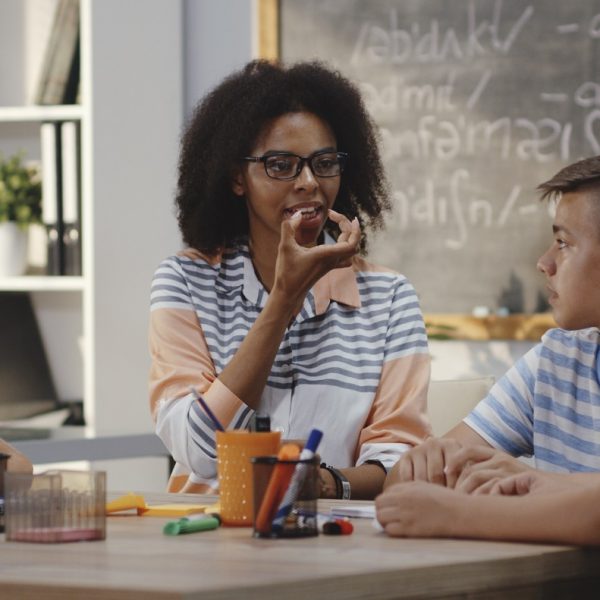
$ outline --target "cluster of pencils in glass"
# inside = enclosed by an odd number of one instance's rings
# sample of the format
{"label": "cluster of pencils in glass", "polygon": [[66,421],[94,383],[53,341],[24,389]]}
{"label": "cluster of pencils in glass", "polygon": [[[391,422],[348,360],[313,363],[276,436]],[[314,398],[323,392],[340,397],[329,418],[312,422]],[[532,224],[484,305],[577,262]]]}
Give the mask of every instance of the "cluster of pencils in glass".
{"label": "cluster of pencils in glass", "polygon": [[[283,444],[278,453],[276,462],[255,518],[254,527],[255,534],[261,537],[272,537],[302,535],[311,535],[310,531],[317,533],[317,520],[321,521],[320,525],[324,534],[352,534],[353,527],[347,520],[324,518],[317,514],[316,507],[317,493],[312,499],[314,507],[302,514],[306,526],[303,531],[296,522],[291,528],[286,528],[286,523],[303,487],[310,468],[314,466],[315,453],[323,435],[322,431],[313,428],[302,450],[296,443]],[[202,397],[195,389],[191,388],[193,394],[218,430],[224,431],[223,427],[214,415]]]}
{"label": "cluster of pencils in glass", "polygon": [[[313,460],[318,446],[322,437],[322,432],[314,428],[310,433],[308,439],[301,452],[298,445],[293,443],[283,444],[278,454],[276,462],[255,518],[254,528],[256,535],[277,536],[284,534],[286,522],[299,495],[306,478],[309,469],[314,466]],[[313,520],[312,527],[316,534],[316,496],[313,500],[315,504],[314,509],[303,516],[307,521]]]}

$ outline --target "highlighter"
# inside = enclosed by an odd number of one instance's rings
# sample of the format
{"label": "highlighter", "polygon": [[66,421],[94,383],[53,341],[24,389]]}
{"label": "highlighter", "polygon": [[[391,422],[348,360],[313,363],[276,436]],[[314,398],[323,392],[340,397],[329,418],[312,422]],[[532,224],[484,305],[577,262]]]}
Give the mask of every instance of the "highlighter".
{"label": "highlighter", "polygon": [[176,521],[172,521],[166,524],[163,529],[163,534],[171,536],[182,534],[211,530],[218,528],[221,522],[219,516],[214,514],[203,514],[201,515],[191,516],[182,518]]}

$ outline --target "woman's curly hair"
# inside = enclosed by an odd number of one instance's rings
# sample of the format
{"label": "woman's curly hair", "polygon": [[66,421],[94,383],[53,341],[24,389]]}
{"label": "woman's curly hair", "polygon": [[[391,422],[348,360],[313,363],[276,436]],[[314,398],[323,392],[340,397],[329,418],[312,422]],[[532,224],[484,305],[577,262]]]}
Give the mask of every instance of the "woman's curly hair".
{"label": "woman's curly hair", "polygon": [[[179,227],[186,244],[208,254],[214,254],[248,234],[248,217],[246,205],[232,190],[233,175],[241,157],[250,154],[262,130],[269,121],[287,113],[300,111],[313,113],[329,124],[335,135],[338,150],[347,152],[349,156],[333,208],[351,219],[357,216],[363,230],[365,225],[374,228],[382,226],[382,211],[390,208],[386,181],[377,143],[377,130],[366,110],[357,87],[338,72],[329,69],[319,62],[301,62],[287,67],[256,59],[228,77],[202,100],[195,110],[182,140],[176,203]],[[324,228],[337,238],[337,227],[328,221]],[[363,235],[360,249],[365,250],[367,238]]]}

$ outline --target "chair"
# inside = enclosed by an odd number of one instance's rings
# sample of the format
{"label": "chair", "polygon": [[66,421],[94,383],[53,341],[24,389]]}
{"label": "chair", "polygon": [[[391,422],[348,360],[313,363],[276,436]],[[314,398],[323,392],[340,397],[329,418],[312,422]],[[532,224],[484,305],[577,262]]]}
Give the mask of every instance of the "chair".
{"label": "chair", "polygon": [[458,380],[430,381],[428,397],[428,411],[434,435],[441,436],[460,422],[475,406],[479,401],[485,397],[495,381],[493,376],[483,376],[478,378]]}

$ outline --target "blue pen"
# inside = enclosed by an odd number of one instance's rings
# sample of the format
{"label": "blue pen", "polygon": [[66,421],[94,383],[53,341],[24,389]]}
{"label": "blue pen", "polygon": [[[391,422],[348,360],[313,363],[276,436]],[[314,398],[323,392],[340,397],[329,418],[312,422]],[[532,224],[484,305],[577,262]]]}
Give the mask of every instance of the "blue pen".
{"label": "blue pen", "polygon": [[192,387],[189,387],[195,398],[200,404],[214,425],[217,430],[221,431],[225,431],[224,428],[208,406],[206,402],[200,394]]}
{"label": "blue pen", "polygon": [[[281,530],[286,519],[291,510],[305,479],[308,466],[307,462],[299,462],[296,466],[290,483],[281,501],[272,523],[272,532],[282,531]],[[311,459],[314,455],[323,435],[322,431],[314,428],[310,433],[307,441],[299,457],[299,461],[306,461]]]}

